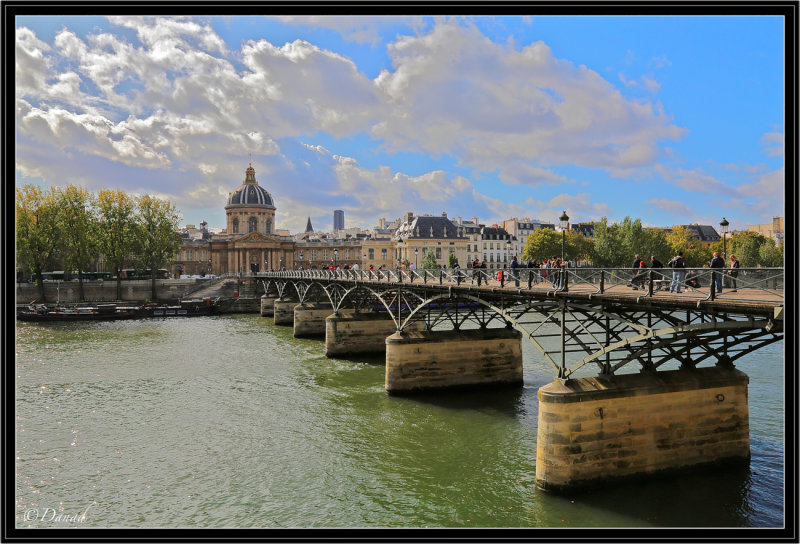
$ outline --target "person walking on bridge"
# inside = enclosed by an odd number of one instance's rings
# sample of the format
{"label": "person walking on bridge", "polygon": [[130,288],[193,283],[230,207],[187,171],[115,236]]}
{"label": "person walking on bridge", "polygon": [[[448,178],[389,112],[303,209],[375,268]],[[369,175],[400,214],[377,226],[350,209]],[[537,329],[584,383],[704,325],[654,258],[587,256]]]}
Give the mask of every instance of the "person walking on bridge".
{"label": "person walking on bridge", "polygon": [[[724,260],[719,256],[718,252],[713,252],[713,257],[710,263],[710,268],[715,269],[723,269],[725,266]],[[713,273],[713,279],[717,294],[721,294],[723,290],[722,281],[722,273],[715,271]]]}
{"label": "person walking on bridge", "polygon": [[682,251],[678,251],[680,252],[669,261],[668,265],[672,270],[672,281],[670,285],[670,293],[674,291],[680,294],[681,284],[683,282],[685,270],[685,263]]}
{"label": "person walking on bridge", "polygon": [[737,292],[737,286],[736,279],[738,275],[739,271],[740,265],[739,261],[734,254],[731,254],[730,257],[731,264],[730,269],[728,272],[731,278],[730,283],[732,287],[731,292]]}
{"label": "person walking on bridge", "polygon": [[518,261],[516,256],[514,256],[511,263],[512,275],[514,279],[516,288],[521,284],[519,282],[519,271],[520,265]]}

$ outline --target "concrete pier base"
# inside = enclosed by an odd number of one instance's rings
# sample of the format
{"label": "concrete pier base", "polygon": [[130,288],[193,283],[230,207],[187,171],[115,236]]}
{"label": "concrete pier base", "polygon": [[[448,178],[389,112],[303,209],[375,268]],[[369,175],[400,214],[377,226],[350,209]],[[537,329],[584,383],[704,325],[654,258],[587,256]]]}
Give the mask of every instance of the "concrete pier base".
{"label": "concrete pier base", "polygon": [[324,336],[326,332],[326,318],[333,314],[333,306],[329,303],[308,302],[295,305],[294,310],[294,337],[315,337]]}
{"label": "concrete pier base", "polygon": [[581,378],[564,383],[552,382],[538,390],[539,404],[536,474],[537,485],[546,490],[562,491],[640,475],[645,475],[729,460],[747,460],[749,456],[748,376],[738,370],[712,367],[642,374],[621,375],[605,378]]}
{"label": "concrete pier base", "polygon": [[261,301],[260,310],[260,315],[263,317],[274,317],[274,303],[277,298],[272,296],[262,295],[260,301]]}
{"label": "concrete pier base", "polygon": [[293,326],[294,322],[294,307],[300,303],[296,300],[284,299],[276,299],[273,304],[274,325],[286,325]]}
{"label": "concrete pier base", "polygon": [[386,363],[385,388],[390,393],[406,393],[425,390],[469,386],[504,384],[522,384],[522,366],[521,333],[513,329],[480,329],[478,330],[409,332],[395,333],[386,339]]}
{"label": "concrete pier base", "polygon": [[[396,332],[397,328],[393,319],[383,312],[364,312],[356,313],[351,310],[346,310],[337,315],[331,315],[326,318],[325,338],[326,336],[325,353],[327,357],[339,357],[349,355],[380,353],[386,353],[386,338]],[[423,322],[415,322],[408,325],[408,331],[421,331],[425,326]]]}

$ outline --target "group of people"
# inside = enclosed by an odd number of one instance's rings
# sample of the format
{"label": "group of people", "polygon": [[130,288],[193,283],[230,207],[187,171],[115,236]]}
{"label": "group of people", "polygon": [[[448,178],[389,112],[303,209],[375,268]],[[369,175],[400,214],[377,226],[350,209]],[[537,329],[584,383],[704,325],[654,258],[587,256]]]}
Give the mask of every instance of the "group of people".
{"label": "group of people", "polygon": [[[670,293],[675,292],[680,294],[682,285],[695,289],[700,287],[698,280],[698,275],[695,269],[690,269],[688,274],[685,274],[686,266],[682,250],[667,263],[667,267],[673,271],[669,289]],[[644,283],[648,277],[645,261],[636,253],[632,267],[634,275],[631,281],[631,286],[634,290],[639,289],[644,289]],[[730,267],[727,271],[732,288],[731,292],[737,292],[737,280],[740,264],[735,255],[730,254]],[[712,274],[714,287],[717,294],[722,293],[723,289],[723,279],[722,272],[714,270]],[[717,252],[713,252],[713,256],[709,265],[710,269],[725,269],[725,261]],[[651,269],[663,269],[663,265],[655,256],[651,255]],[[656,280],[664,280],[664,274],[656,271]]]}
{"label": "group of people", "polygon": [[[561,275],[554,272],[568,265],[560,258],[552,257],[551,259],[547,259],[540,263],[537,259],[528,260],[527,263],[521,262],[515,255],[510,263],[511,273],[511,279],[515,281],[515,286],[519,287],[520,278],[519,269],[526,268],[533,271],[532,280],[533,285],[540,282],[549,281],[554,288],[560,288]],[[479,286],[484,282],[488,282],[488,275],[482,271],[488,268],[485,260],[481,261],[475,259],[471,264],[471,268],[479,272],[473,272],[473,277],[477,278],[477,285]],[[500,283],[504,280],[506,272],[506,265],[497,271],[496,278]]]}

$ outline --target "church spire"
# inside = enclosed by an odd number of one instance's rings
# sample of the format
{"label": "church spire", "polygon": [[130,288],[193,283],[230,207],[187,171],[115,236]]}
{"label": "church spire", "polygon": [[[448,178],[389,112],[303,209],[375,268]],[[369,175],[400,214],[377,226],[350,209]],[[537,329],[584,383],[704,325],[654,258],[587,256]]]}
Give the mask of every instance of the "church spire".
{"label": "church spire", "polygon": [[246,184],[253,184],[257,185],[257,182],[255,178],[255,171],[253,167],[251,162],[246,170],[246,176],[244,182]]}
{"label": "church spire", "polygon": [[310,232],[314,232],[313,231],[312,225],[310,220],[310,216],[309,215],[307,222],[306,230],[305,231],[306,233]]}

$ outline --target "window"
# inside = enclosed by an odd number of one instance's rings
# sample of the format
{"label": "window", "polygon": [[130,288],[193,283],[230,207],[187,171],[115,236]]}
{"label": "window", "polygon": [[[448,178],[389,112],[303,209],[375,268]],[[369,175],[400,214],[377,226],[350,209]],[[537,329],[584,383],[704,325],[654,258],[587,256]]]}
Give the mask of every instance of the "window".
{"label": "window", "polygon": [[345,259],[350,259],[350,249],[348,248],[346,249],[345,250]]}
{"label": "window", "polygon": [[387,249],[383,248],[385,249],[381,249],[381,259],[383,260],[387,260]]}
{"label": "window", "polygon": [[272,225],[271,219],[267,219],[266,222],[266,233],[271,233],[271,229]]}
{"label": "window", "polygon": [[187,256],[186,260],[192,260],[193,258],[193,251],[191,250],[187,250]]}
{"label": "window", "polygon": [[298,260],[302,261],[303,259],[304,261],[304,251],[302,250],[301,249],[298,253]]}
{"label": "window", "polygon": [[455,253],[455,249],[454,247],[450,247],[449,250],[449,254],[453,254]]}
{"label": "window", "polygon": [[328,260],[328,251],[327,249],[323,249],[323,260],[326,261]]}
{"label": "window", "polygon": [[368,256],[369,260],[374,260],[375,257],[374,256],[375,251],[374,248],[369,248],[368,252]]}
{"label": "window", "polygon": [[441,249],[442,248],[438,247],[436,249],[436,259],[439,260],[440,260],[442,255],[441,254]]}
{"label": "window", "polygon": [[311,259],[312,261],[316,261],[317,259],[317,251],[316,249],[312,249],[311,252]]}
{"label": "window", "polygon": [[238,218],[234,218],[232,223],[233,229],[233,233],[238,233],[239,231],[239,222]]}
{"label": "window", "polygon": [[248,232],[256,232],[257,230],[257,218],[255,217],[250,217],[248,223]]}

